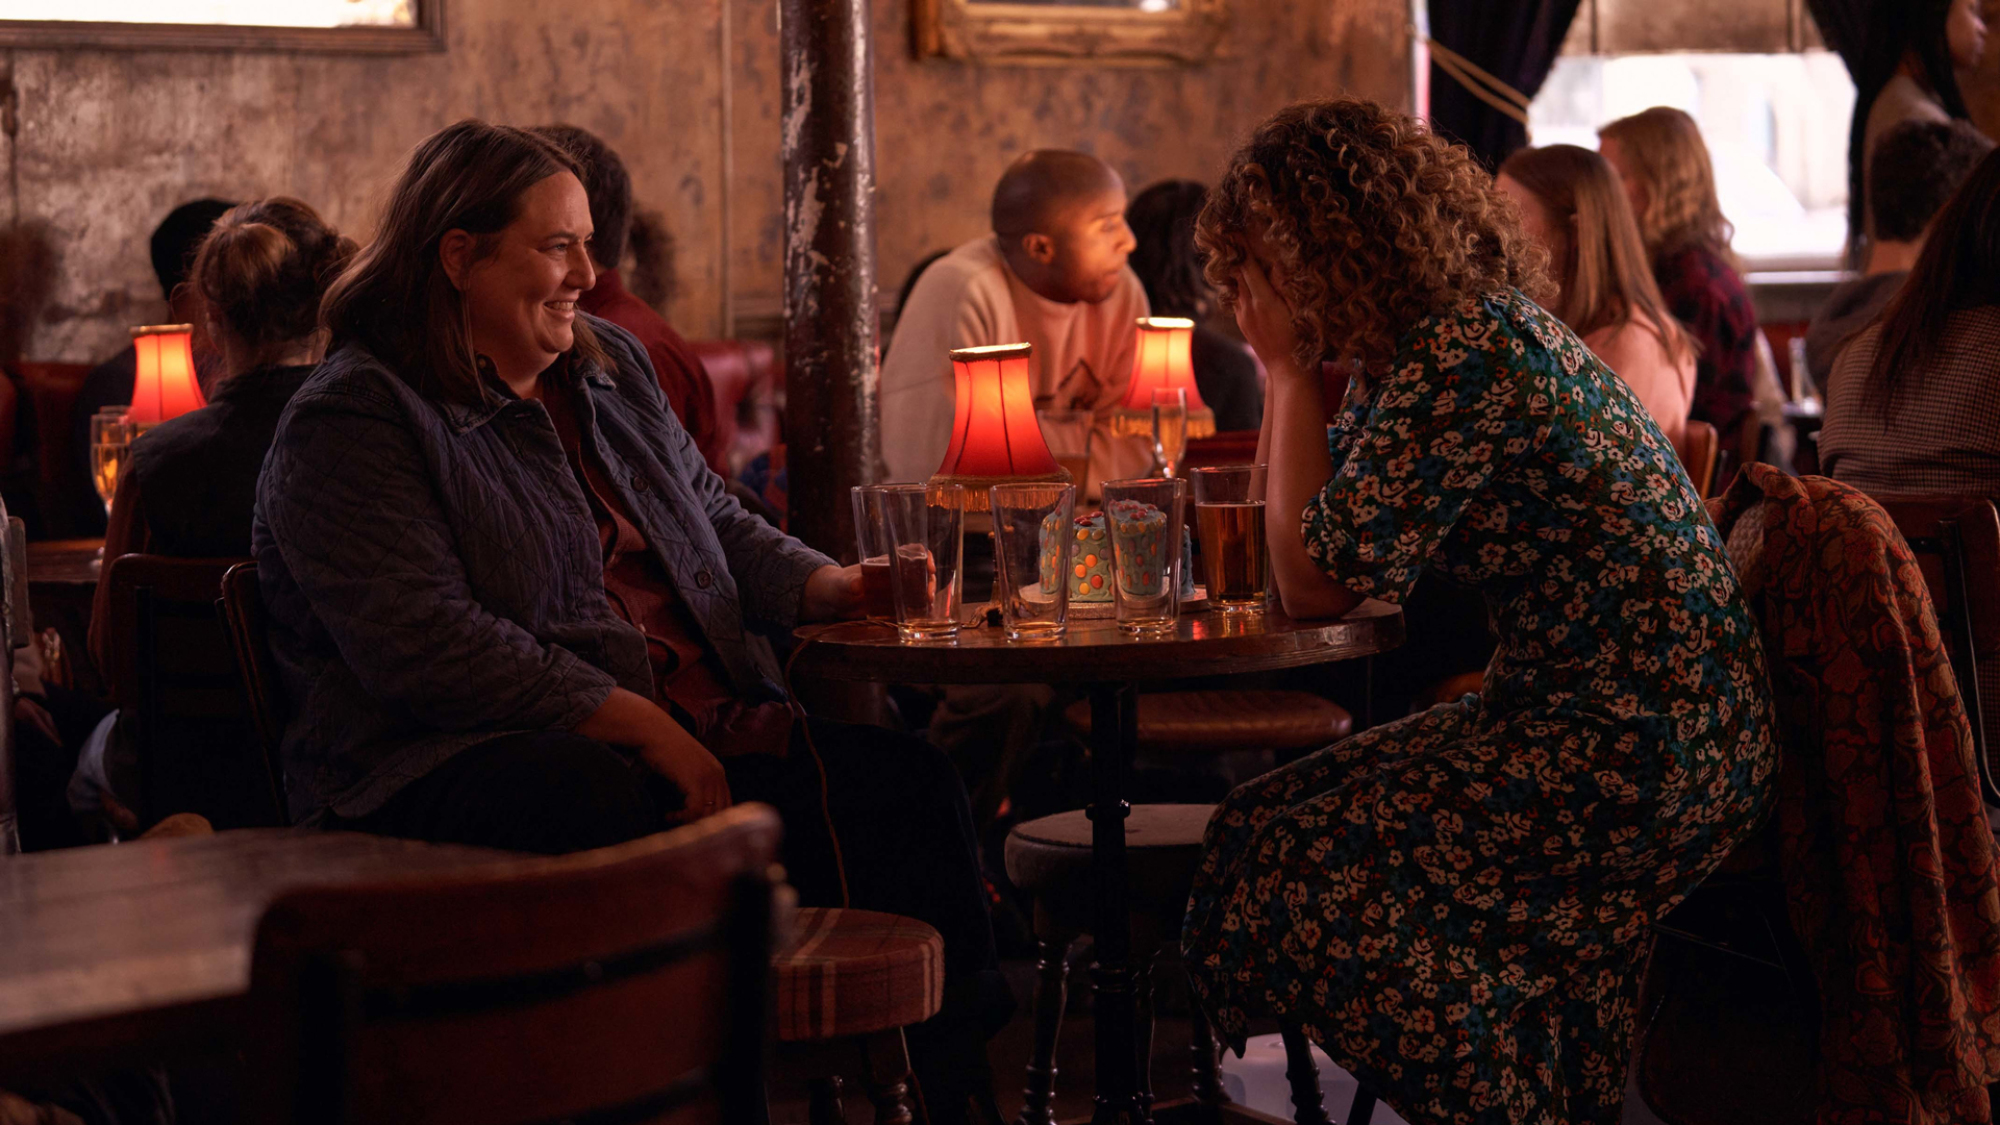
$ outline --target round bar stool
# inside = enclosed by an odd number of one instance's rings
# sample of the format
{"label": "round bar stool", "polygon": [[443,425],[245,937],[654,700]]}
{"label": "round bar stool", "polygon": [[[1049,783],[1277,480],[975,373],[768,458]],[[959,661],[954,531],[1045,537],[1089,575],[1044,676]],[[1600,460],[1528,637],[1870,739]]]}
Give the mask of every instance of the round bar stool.
{"label": "round bar stool", "polygon": [[788,1061],[811,1074],[809,1114],[811,1125],[837,1125],[845,1120],[840,1098],[842,1070],[857,1064],[878,1125],[910,1125],[914,1116],[909,1095],[910,1067],[903,1029],[933,1016],[941,1005],[943,985],[943,943],[938,931],[924,922],[897,915],[857,909],[803,908],[798,911],[791,943],[773,959],[777,1038]]}
{"label": "round bar stool", "polygon": [[[1092,823],[1084,811],[1075,809],[1015,826],[1005,844],[1005,868],[1012,882],[1034,899],[1033,927],[1038,946],[1038,984],[1034,1002],[1034,1041],[1018,1125],[1052,1125],[1057,1043],[1066,999],[1067,951],[1077,936],[1090,933],[1094,920],[1094,890],[1091,861]],[[1142,804],[1132,806],[1125,827],[1130,892],[1134,986],[1139,1004],[1139,1035],[1136,1043],[1142,1118],[1151,1114],[1150,1064],[1154,1019],[1153,964],[1163,942],[1177,940],[1200,855],[1203,835],[1216,806],[1204,804]],[[1297,1026],[1283,1026],[1295,1120],[1304,1125],[1330,1125],[1319,1089],[1318,1071],[1305,1034]],[[1190,1005],[1192,1091],[1196,1101],[1212,1106],[1224,1103],[1217,1066],[1218,1048],[1198,1002]],[[1346,1125],[1368,1125],[1376,1098],[1365,1086],[1356,1092]]]}
{"label": "round bar stool", "polygon": [[[1033,926],[1038,948],[1038,983],[1034,1004],[1034,1039],[1019,1125],[1051,1125],[1057,1041],[1066,998],[1067,952],[1074,939],[1094,929],[1095,896],[1092,863],[1092,823],[1082,809],[1023,822],[1011,831],[1005,845],[1005,868],[1012,882],[1034,900]],[[1152,1097],[1149,1070],[1153,1024],[1153,961],[1164,941],[1177,940],[1195,870],[1199,863],[1203,833],[1215,806],[1204,804],[1144,804],[1132,806],[1125,823],[1135,991],[1139,1006],[1138,1066],[1142,1115],[1149,1114]],[[1214,1043],[1197,1004],[1191,1011],[1195,1097],[1206,1102],[1221,1101]]]}

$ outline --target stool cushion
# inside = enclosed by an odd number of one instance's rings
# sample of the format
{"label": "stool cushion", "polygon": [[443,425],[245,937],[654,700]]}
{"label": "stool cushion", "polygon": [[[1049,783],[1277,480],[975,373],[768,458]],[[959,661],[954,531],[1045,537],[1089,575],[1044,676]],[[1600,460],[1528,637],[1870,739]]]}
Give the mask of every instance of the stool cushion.
{"label": "stool cushion", "polygon": [[[1011,830],[1005,846],[1005,868],[1013,883],[1080,931],[1089,930],[1095,899],[1091,855],[1092,822],[1082,809],[1025,822]],[[1205,804],[1143,804],[1133,806],[1126,822],[1128,880],[1133,911],[1178,916],[1183,913],[1194,873],[1199,864],[1203,834],[1216,806]]]}
{"label": "stool cushion", "polygon": [[917,1024],[939,1011],[942,996],[943,956],[941,934],[924,922],[897,915],[857,909],[803,908],[798,911],[792,942],[773,958],[777,1035],[780,1041],[797,1042],[850,1037]]}
{"label": "stool cushion", "polygon": [[[1200,753],[1318,748],[1344,738],[1352,732],[1352,716],[1338,704],[1306,692],[1249,690],[1205,690],[1140,695],[1137,702],[1139,747],[1146,750]],[[1080,737],[1087,737],[1091,728],[1090,702],[1084,699],[1065,710],[1066,723]]]}

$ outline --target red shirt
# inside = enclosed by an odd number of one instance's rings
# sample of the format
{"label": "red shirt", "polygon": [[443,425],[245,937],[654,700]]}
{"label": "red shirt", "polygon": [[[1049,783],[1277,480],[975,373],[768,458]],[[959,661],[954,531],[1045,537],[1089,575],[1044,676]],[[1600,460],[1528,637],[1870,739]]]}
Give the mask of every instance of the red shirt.
{"label": "red shirt", "polygon": [[780,702],[746,704],[737,698],[663,564],[626,513],[597,458],[583,454],[570,396],[545,383],[542,399],[596,519],[605,560],[604,585],[612,610],[645,637],[658,701],[709,750],[719,756],[747,753],[786,754],[793,716],[789,706]]}
{"label": "red shirt", "polygon": [[625,288],[617,269],[599,271],[595,286],[579,297],[579,308],[632,332],[645,349],[668,403],[694,440],[704,459],[712,466],[722,463],[712,386],[708,374],[689,344],[664,318]]}

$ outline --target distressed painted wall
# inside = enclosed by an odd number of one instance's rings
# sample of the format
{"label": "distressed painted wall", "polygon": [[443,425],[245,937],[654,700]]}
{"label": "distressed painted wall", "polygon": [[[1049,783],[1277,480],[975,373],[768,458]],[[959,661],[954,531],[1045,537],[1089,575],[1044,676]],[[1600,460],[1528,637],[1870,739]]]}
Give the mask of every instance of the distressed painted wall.
{"label": "distressed painted wall", "polygon": [[524,125],[564,119],[599,132],[622,150],[650,203],[672,216],[685,249],[681,259],[688,307],[672,310],[698,328],[709,328],[720,269],[721,134],[719,48],[721,0],[457,0],[449,9],[449,49],[443,54],[379,57],[194,52],[0,51],[0,71],[11,65],[20,100],[21,126],[11,148],[20,216],[48,218],[59,231],[65,261],[61,285],[29,358],[82,362],[117,349],[127,326],[165,315],[145,248],[152,227],[174,204],[203,195],[237,198],[284,192],[310,201],[345,231],[365,238],[389,182],[413,144],[442,125],[466,116]]}
{"label": "distressed painted wall", "polygon": [[[910,0],[876,0],[878,282],[891,302],[909,268],[931,250],[947,249],[986,231],[991,188],[1011,158],[1040,146],[1077,148],[1100,155],[1120,171],[1133,191],[1164,177],[1212,180],[1244,134],[1266,115],[1292,100],[1344,91],[1407,107],[1406,0],[1235,0],[1221,60],[1199,68],[989,67],[938,59],[914,60],[909,45]],[[732,240],[739,313],[758,318],[777,314],[782,231],[778,142],[779,94],[775,4],[741,4],[733,21],[735,153]]]}
{"label": "distressed painted wall", "polygon": [[[625,155],[642,205],[662,210],[679,239],[680,296],[669,314],[695,336],[721,333],[728,305],[749,331],[767,326],[778,309],[781,251],[776,0],[451,0],[447,53],[399,58],[196,52],[0,51],[0,66],[20,92],[20,131],[5,150],[0,217],[45,218],[57,228],[65,264],[49,312],[27,355],[43,360],[86,362],[121,347],[126,327],[165,315],[146,256],[145,237],[163,213],[186,198],[289,193],[308,200],[346,231],[365,239],[386,186],[412,143],[465,115],[521,125],[564,119],[599,132]],[[907,0],[876,0],[880,281],[891,293],[923,252],[954,245],[983,231],[990,187],[1008,159],[1033,146],[1076,146],[1105,156],[1135,188],[1167,175],[1210,178],[1246,129],[1285,101],[1342,89],[1400,104],[1405,100],[1404,0],[1237,0],[1223,60],[1200,68],[1138,69],[986,67],[910,57]],[[726,11],[730,69],[722,68]]]}

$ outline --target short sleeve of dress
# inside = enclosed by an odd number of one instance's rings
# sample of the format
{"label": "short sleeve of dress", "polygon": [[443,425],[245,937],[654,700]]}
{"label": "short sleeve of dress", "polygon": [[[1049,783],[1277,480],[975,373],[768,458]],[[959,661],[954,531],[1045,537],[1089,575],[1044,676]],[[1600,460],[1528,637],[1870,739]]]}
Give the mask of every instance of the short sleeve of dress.
{"label": "short sleeve of dress", "polygon": [[1424,566],[1457,524],[1470,501],[1489,486],[1498,473],[1546,440],[1560,385],[1564,333],[1546,323],[1546,315],[1519,296],[1490,297],[1421,321],[1405,338],[1386,374],[1346,411],[1333,439],[1334,476],[1303,512],[1303,537],[1308,554],[1322,569],[1358,594],[1398,603],[1407,598]]}

